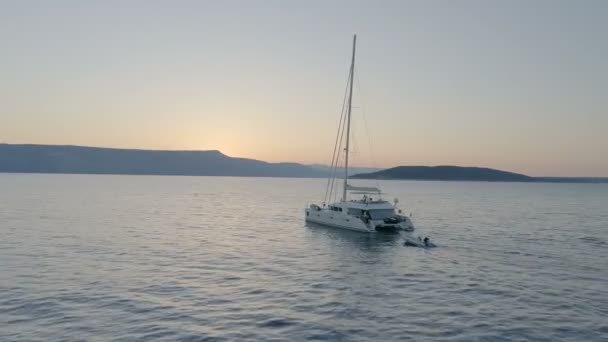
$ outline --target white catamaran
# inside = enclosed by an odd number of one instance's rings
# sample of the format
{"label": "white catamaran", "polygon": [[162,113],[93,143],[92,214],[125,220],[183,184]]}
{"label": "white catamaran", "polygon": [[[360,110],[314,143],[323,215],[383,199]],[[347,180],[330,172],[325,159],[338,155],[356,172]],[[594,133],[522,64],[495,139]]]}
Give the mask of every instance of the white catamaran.
{"label": "white catamaran", "polygon": [[[382,199],[382,191],[376,187],[367,187],[353,186],[348,183],[350,130],[355,64],[356,34],[353,39],[352,57],[348,82],[348,100],[346,110],[346,119],[341,118],[334,153],[330,175],[328,179],[325,199],[321,205],[311,204],[305,211],[305,221],[314,223],[339,228],[362,232],[397,232],[401,231],[410,232],[414,231],[414,226],[409,216],[401,214],[401,210],[397,209],[397,199],[392,203]],[[345,134],[343,189],[340,200],[327,204],[326,201],[331,201],[336,176],[335,171],[337,167],[342,138]],[[404,235],[407,245],[424,247],[431,244],[428,239],[415,238],[409,233]]]}

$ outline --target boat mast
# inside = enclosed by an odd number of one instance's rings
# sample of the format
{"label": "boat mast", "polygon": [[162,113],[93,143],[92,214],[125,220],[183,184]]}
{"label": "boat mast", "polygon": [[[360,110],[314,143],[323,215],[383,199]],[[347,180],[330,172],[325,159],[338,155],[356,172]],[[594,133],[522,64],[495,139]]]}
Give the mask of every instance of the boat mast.
{"label": "boat mast", "polygon": [[355,61],[356,39],[356,33],[353,38],[353,44],[351,65],[350,76],[350,86],[348,103],[347,122],[347,132],[346,136],[345,157],[345,170],[343,192],[342,201],[346,201],[347,197],[348,166],[349,156],[349,139],[350,133],[351,111],[352,106],[353,84],[355,68]]}

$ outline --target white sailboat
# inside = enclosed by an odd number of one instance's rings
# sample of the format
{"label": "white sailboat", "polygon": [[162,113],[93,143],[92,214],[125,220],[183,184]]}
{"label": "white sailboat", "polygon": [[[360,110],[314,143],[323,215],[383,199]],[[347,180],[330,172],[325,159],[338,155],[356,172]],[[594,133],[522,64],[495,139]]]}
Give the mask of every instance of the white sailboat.
{"label": "white sailboat", "polygon": [[[356,186],[349,184],[349,159],[351,114],[353,91],[353,84],[355,68],[356,34],[353,38],[352,58],[348,83],[348,99],[346,111],[346,120],[342,120],[338,134],[345,132],[344,165],[344,172],[341,199],[328,204],[324,201],[321,205],[311,204],[305,211],[305,221],[317,224],[367,233],[384,232],[411,232],[415,229],[410,217],[403,215],[397,207],[398,200],[396,198],[392,204],[382,198],[382,191],[376,187],[368,187]],[[431,243],[428,238],[414,237],[411,233],[403,234],[407,245],[413,246],[428,247]],[[331,171],[328,181],[325,200],[331,199],[331,194],[336,175]],[[332,161],[332,171],[337,167],[339,156],[338,138],[336,138],[336,146],[334,150],[334,161]]]}

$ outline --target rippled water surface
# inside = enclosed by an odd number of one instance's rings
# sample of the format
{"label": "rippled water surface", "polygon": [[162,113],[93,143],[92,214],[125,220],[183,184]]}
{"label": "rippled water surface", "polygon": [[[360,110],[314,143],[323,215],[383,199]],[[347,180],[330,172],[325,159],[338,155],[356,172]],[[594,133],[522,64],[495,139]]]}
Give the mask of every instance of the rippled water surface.
{"label": "rippled water surface", "polygon": [[0,341],[142,340],[191,341],[391,341],[399,340],[494,341],[523,340],[608,341],[608,185],[447,182],[382,182],[384,190],[401,199],[400,206],[413,216],[420,233],[430,235],[440,247],[429,250],[405,247],[400,236],[359,234],[303,224],[303,206],[322,197],[325,183],[320,179],[0,174]]}

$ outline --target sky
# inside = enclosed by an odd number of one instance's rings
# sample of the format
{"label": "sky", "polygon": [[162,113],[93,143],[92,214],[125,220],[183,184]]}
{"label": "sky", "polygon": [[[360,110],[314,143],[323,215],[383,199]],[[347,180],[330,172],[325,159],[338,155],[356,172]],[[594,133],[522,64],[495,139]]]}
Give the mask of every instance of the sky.
{"label": "sky", "polygon": [[431,1],[74,1],[0,1],[0,143],[64,144],[129,148],[186,150],[219,150],[228,155],[275,162],[330,163],[350,64],[352,35],[357,33],[356,78],[353,105],[353,165],[387,167],[402,165],[450,165],[491,167],[538,176],[608,176],[608,1],[515,1]]}

